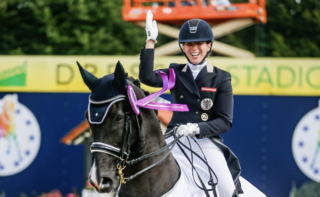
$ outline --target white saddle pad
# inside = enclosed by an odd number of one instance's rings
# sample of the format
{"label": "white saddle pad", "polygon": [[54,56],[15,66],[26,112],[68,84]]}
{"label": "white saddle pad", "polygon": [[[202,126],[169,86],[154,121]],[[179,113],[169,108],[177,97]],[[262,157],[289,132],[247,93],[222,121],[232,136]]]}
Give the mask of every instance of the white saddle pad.
{"label": "white saddle pad", "polygon": [[[207,197],[204,191],[198,188],[194,181],[195,180],[198,185],[202,187],[201,183],[195,171],[194,170],[194,179],[192,174],[192,169],[190,164],[188,160],[182,153],[179,149],[177,144],[172,152],[175,158],[179,165],[181,171],[179,179],[171,190],[161,196],[164,197]],[[244,194],[238,195],[241,197],[266,197],[266,195],[264,194],[250,183],[242,177],[240,177],[241,184]],[[206,185],[207,190],[213,188],[207,184],[210,179],[208,173],[208,169],[205,169],[196,163],[193,164],[202,180]],[[218,197],[226,197],[224,196],[220,196],[219,193],[218,188],[216,188],[217,194],[218,192]],[[210,197],[214,197],[212,191],[209,192]]]}
{"label": "white saddle pad", "polygon": [[[175,159],[179,164],[181,171],[180,178],[173,188],[168,192],[161,197],[206,197],[206,193],[198,188],[194,182],[192,175],[190,163],[188,161],[182,154],[180,155],[175,154]],[[239,196],[244,197],[266,197],[266,195],[259,190],[246,180],[242,177],[240,177],[240,180],[244,194],[240,194]],[[195,167],[204,183],[208,183],[209,177],[208,170],[203,169],[200,165],[194,164]],[[201,184],[197,176],[194,171],[194,177],[198,185],[201,186]],[[212,187],[207,184],[206,185],[207,190]],[[209,192],[210,197],[213,197],[213,193]],[[216,188],[218,193],[219,193],[218,188]],[[224,197],[218,195],[220,197]]]}
{"label": "white saddle pad", "polygon": [[[198,178],[198,177],[195,171],[194,174],[194,179],[193,179],[191,166],[187,159],[182,154],[180,155],[175,155],[175,158],[179,165],[181,172],[180,178],[172,189],[162,196],[163,197],[206,197],[205,192],[199,189],[196,185],[194,181],[195,178],[197,184],[201,187],[202,187],[201,183]],[[202,180],[206,185],[207,190],[212,188],[211,186],[207,184],[210,179],[208,172],[203,169],[202,167],[197,164],[194,163],[195,168],[196,168],[198,173]],[[213,195],[212,191],[208,193],[213,197]]]}
{"label": "white saddle pad", "polygon": [[[195,172],[194,173],[194,179],[193,179],[191,166],[187,158],[183,154],[180,150],[176,144],[172,152],[174,157],[178,163],[181,169],[181,176],[179,180],[173,188],[163,196],[166,197],[180,197],[178,196],[185,197],[206,197],[205,192],[198,188],[194,181],[195,178],[197,185],[202,186]],[[254,186],[242,177],[240,177],[241,184],[244,194],[240,194],[239,196],[244,197],[266,197],[266,195],[264,194]],[[193,163],[200,176],[202,180],[206,185],[207,190],[212,188],[208,184],[209,178],[208,169],[204,169],[202,164]],[[219,149],[215,145],[214,147],[211,141],[207,142],[202,140],[201,142],[204,147],[206,144],[211,147]],[[166,139],[167,143],[173,140],[172,138]],[[210,196],[214,196],[212,191],[208,193]],[[218,194],[218,197],[226,197],[221,195]],[[193,150],[197,147],[193,144]],[[217,192],[219,194],[218,188],[216,188]]]}

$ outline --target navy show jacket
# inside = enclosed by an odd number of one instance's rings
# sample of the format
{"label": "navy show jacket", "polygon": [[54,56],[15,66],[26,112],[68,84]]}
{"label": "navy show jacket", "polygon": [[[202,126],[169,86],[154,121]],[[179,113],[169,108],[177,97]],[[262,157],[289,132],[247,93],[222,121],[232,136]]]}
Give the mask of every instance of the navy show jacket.
{"label": "navy show jacket", "polygon": [[[169,68],[173,68],[176,76],[175,85],[170,91],[173,99],[173,103],[188,104],[189,112],[174,112],[171,120],[168,125],[167,131],[171,130],[176,124],[197,123],[200,128],[200,133],[196,138],[210,138],[212,142],[218,146],[223,153],[232,176],[237,190],[239,194],[242,194],[243,192],[239,178],[241,173],[241,167],[238,159],[234,153],[225,145],[223,144],[223,140],[219,135],[229,131],[232,125],[233,115],[233,92],[231,84],[231,77],[230,73],[213,66],[208,62],[206,66],[199,73],[195,80],[189,67],[187,64],[179,64],[171,63]],[[142,48],[140,55],[139,78],[142,83],[154,87],[162,87],[163,83],[159,74],[157,74],[158,70],[153,71],[154,59],[154,49],[148,49]],[[201,101],[208,98],[213,101],[213,106],[208,110],[201,109]],[[215,91],[202,91],[202,87],[217,90]],[[208,115],[208,119],[204,121],[201,117],[204,113]],[[169,75],[169,69],[160,69],[168,75]]]}

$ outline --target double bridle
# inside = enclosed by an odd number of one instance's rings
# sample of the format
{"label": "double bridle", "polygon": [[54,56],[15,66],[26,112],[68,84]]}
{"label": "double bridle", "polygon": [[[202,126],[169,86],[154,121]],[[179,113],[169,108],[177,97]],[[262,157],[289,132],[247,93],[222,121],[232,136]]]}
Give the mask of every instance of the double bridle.
{"label": "double bridle", "polygon": [[[124,133],[121,147],[119,148],[105,143],[99,142],[93,142],[90,147],[91,153],[96,152],[105,153],[118,158],[117,167],[117,174],[119,175],[121,183],[124,184],[133,179],[144,172],[154,167],[159,164],[166,159],[169,155],[172,149],[175,144],[181,137],[177,138],[165,146],[158,150],[140,157],[138,158],[129,160],[130,152],[130,137],[132,130],[131,125],[131,121],[133,114],[132,112],[125,112],[125,120]],[[163,152],[168,149],[169,150],[161,159],[149,166],[134,174],[129,177],[124,177],[122,170],[126,168],[127,166],[132,165],[156,155],[157,155]],[[142,135],[140,126],[139,121],[137,115],[134,115],[137,124],[137,128],[139,132],[139,138],[144,141],[144,136]]]}
{"label": "double bridle", "polygon": [[[181,145],[192,152],[200,159],[204,162],[207,162],[201,158],[201,157],[183,144],[179,142],[179,139],[184,136],[175,137],[174,133],[177,127],[170,132],[165,134],[165,138],[169,136],[174,135],[175,139],[165,146],[158,150],[142,156],[138,158],[129,160],[130,152],[130,137],[132,130],[131,125],[131,121],[133,114],[132,112],[125,112],[125,122],[123,139],[122,143],[121,148],[116,147],[105,143],[99,142],[93,142],[90,147],[91,153],[98,152],[108,154],[114,157],[118,158],[117,169],[116,173],[119,175],[121,184],[125,184],[129,181],[134,179],[139,175],[152,168],[159,164],[167,158],[171,152],[175,144],[178,142],[179,147],[183,153],[187,158],[191,164],[193,169],[195,170],[192,159],[190,160],[187,155],[182,148]],[[161,159],[147,167],[132,175],[128,177],[125,177],[123,171],[127,166],[132,165],[156,155],[157,155],[167,150],[168,148],[169,150]],[[198,177],[201,182],[202,188],[195,182],[198,187],[205,192],[207,197],[209,197],[208,191],[213,191],[215,196],[217,196],[216,189],[217,181],[215,184],[210,174],[210,180],[208,184],[214,187],[211,189],[206,189],[205,185],[201,179],[198,174]],[[144,140],[144,136],[142,135],[140,126],[137,115],[134,115],[139,133],[139,138]],[[209,169],[209,173],[212,172],[217,180],[217,177],[213,171],[210,166],[207,165]]]}

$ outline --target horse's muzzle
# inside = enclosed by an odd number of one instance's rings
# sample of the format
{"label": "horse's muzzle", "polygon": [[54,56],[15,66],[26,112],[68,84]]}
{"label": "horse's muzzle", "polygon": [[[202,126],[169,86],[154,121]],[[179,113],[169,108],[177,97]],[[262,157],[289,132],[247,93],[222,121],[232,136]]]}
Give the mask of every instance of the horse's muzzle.
{"label": "horse's muzzle", "polygon": [[120,177],[116,176],[116,180],[112,180],[111,178],[107,177],[101,177],[97,184],[96,182],[95,182],[91,179],[89,180],[90,182],[95,188],[99,193],[116,193],[118,189],[119,183],[119,178]]}
{"label": "horse's muzzle", "polygon": [[94,161],[89,174],[89,182],[90,182],[92,186],[94,186],[96,190],[100,193],[116,193],[120,184],[119,178],[120,177],[116,175],[115,170],[112,174],[110,171],[107,173],[98,173],[95,161]]}
{"label": "horse's muzzle", "polygon": [[111,179],[107,177],[102,177],[100,180],[98,191],[98,192],[103,193],[107,193],[116,192],[113,190],[116,190],[116,188],[114,188],[114,181]]}

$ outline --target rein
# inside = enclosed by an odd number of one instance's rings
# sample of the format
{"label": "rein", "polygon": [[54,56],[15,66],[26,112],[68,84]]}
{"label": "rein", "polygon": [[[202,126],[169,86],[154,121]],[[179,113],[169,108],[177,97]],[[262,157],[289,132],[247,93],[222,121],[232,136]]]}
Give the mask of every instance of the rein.
{"label": "rein", "polygon": [[[144,172],[154,167],[159,164],[167,158],[171,152],[174,146],[177,142],[182,136],[178,137],[174,140],[165,146],[158,150],[142,156],[138,158],[129,160],[130,152],[130,136],[132,131],[131,124],[132,112],[125,112],[125,125],[124,129],[123,142],[121,148],[115,147],[105,143],[99,142],[93,142],[90,147],[91,153],[96,152],[105,153],[118,158],[117,169],[117,174],[119,175],[121,183],[125,185],[128,181],[132,180]],[[169,150],[161,159],[151,165],[132,175],[128,177],[124,177],[124,173],[122,172],[127,166],[132,165],[159,154],[167,150],[168,148]],[[135,114],[135,118],[140,135],[140,125],[136,115]],[[139,139],[144,139],[141,135]]]}
{"label": "rein", "polygon": [[[192,169],[192,173],[194,181],[198,188],[204,191],[207,197],[210,197],[209,193],[207,192],[211,191],[213,192],[213,196],[216,197],[218,196],[216,191],[216,187],[218,183],[218,178],[212,168],[208,165],[207,160],[200,146],[195,139],[192,138],[197,145],[200,149],[204,157],[204,160],[202,157],[192,150],[192,149],[189,138],[187,138],[189,143],[190,148],[178,140],[178,146],[191,165]],[[201,160],[208,168],[208,172],[210,176],[210,180],[208,181],[208,185],[212,186],[212,189],[207,189],[205,185],[199,175],[196,169],[193,164],[193,154]],[[195,180],[193,171],[195,171],[199,179],[202,186],[202,187],[199,186]],[[191,152],[191,160],[188,156],[183,149],[182,146]],[[213,177],[212,174],[213,174],[216,180],[216,182],[213,181]],[[174,135],[175,139],[179,139]]]}

